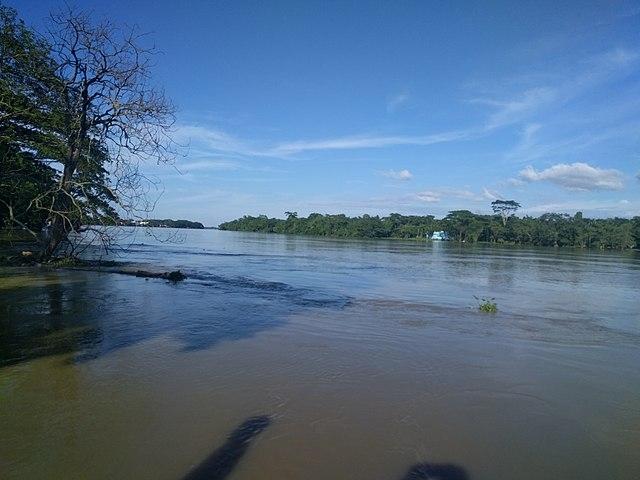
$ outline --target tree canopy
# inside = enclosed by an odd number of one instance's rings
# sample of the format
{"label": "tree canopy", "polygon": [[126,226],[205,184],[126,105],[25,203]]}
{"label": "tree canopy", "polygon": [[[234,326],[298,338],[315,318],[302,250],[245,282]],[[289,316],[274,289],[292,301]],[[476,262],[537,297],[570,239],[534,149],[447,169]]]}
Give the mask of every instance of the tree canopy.
{"label": "tree canopy", "polygon": [[53,130],[58,110],[56,92],[60,92],[61,86],[55,75],[55,65],[50,57],[48,44],[27,28],[13,9],[0,5],[0,218],[6,226],[18,226],[24,228],[38,228],[49,215],[33,207],[33,200],[39,198],[45,203],[51,200],[50,190],[54,187],[57,173],[46,159],[55,156],[55,135]]}
{"label": "tree canopy", "polygon": [[310,214],[307,218],[288,215],[287,220],[264,216],[248,216],[218,225],[221,230],[228,230],[354,238],[424,238],[436,231],[446,231],[452,240],[469,243],[484,242],[507,244],[613,249],[640,248],[640,217],[629,219],[622,218],[594,219],[584,218],[580,212],[573,216],[565,214],[548,213],[536,218],[529,216],[519,217],[511,216],[505,224],[501,215],[482,215],[465,210],[451,211],[443,219],[436,219],[433,215],[421,216],[406,216],[395,213],[385,217],[363,215],[359,217],[348,217],[342,214],[334,215]]}
{"label": "tree canopy", "polygon": [[172,159],[171,141],[167,134],[173,122],[173,108],[151,81],[150,69],[153,50],[146,48],[136,30],[118,28],[107,22],[95,22],[87,14],[69,9],[60,14],[52,15],[50,33],[46,38],[27,28],[13,9],[0,5],[0,197],[0,220],[4,227],[18,227],[29,231],[43,242],[43,259],[50,258],[64,242],[72,246],[70,233],[93,230],[106,247],[111,238],[106,230],[95,226],[116,224],[121,213],[133,218],[152,209],[153,203],[145,194],[154,186],[141,173],[139,167],[142,161],[166,162]]}
{"label": "tree canopy", "polygon": [[513,200],[507,200],[497,199],[491,203],[491,205],[493,212],[500,215],[505,226],[507,221],[510,216],[514,214],[521,206],[519,203]]}

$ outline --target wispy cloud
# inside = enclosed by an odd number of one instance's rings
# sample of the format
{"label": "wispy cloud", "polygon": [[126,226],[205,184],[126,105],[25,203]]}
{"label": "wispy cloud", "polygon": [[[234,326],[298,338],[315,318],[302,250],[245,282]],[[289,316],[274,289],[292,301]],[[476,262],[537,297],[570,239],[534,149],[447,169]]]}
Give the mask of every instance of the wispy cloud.
{"label": "wispy cloud", "polygon": [[269,166],[259,165],[255,166],[241,161],[224,159],[210,158],[197,158],[193,161],[183,162],[176,166],[176,170],[183,173],[202,172],[227,172],[236,171],[270,173],[282,173],[282,170],[275,169]]}
{"label": "wispy cloud", "polygon": [[449,211],[462,208],[470,208],[479,212],[488,210],[488,203],[482,194],[464,188],[448,187],[438,187],[407,194],[389,196],[371,197],[362,199],[346,198],[339,199],[335,198],[330,200],[324,199],[314,203],[316,207],[321,206],[336,209],[340,212],[349,211],[353,214],[361,214],[365,212],[370,212],[374,214],[384,212],[390,213],[395,212],[410,214],[421,214],[446,215]]}
{"label": "wispy cloud", "polygon": [[360,135],[346,136],[316,140],[300,140],[277,143],[271,146],[260,145],[256,142],[242,140],[219,129],[190,125],[182,125],[177,128],[174,135],[174,140],[189,145],[193,152],[200,156],[211,155],[235,155],[245,157],[266,157],[283,158],[310,151],[323,151],[380,148],[407,145],[419,145],[423,146],[469,139],[478,133],[472,130],[464,130],[450,131],[419,136],[389,135]]}
{"label": "wispy cloud", "polygon": [[589,216],[603,217],[610,216],[617,216],[630,217],[636,215],[640,206],[640,202],[636,201],[620,200],[583,200],[577,201],[572,200],[556,202],[542,203],[536,204],[523,208],[522,212],[526,214],[538,215],[551,212],[560,213],[573,213],[580,211]]}
{"label": "wispy cloud", "polygon": [[447,211],[451,208],[459,208],[461,203],[468,206],[468,201],[487,203],[482,195],[463,188],[447,187],[441,187],[402,195],[373,197],[360,199],[324,199],[315,201],[311,204],[316,207],[358,208],[367,211],[374,209],[380,209],[386,211],[397,211],[401,209],[408,209],[423,208],[427,205],[441,213]]}
{"label": "wispy cloud", "polygon": [[226,160],[204,159],[179,165],[179,170],[184,172],[201,171],[232,171],[241,169],[243,167],[237,162]]}
{"label": "wispy cloud", "polygon": [[233,157],[278,157],[268,145],[269,143],[242,139],[217,128],[206,127],[201,125],[180,125],[175,129],[174,140],[182,144],[188,145],[190,152],[190,156],[196,155],[200,157],[210,157],[214,156]]}
{"label": "wispy cloud", "polygon": [[[384,148],[396,146],[425,146],[477,139],[489,135],[499,128],[529,121],[529,131],[525,130],[530,140],[540,127],[530,119],[545,109],[560,105],[589,89],[611,79],[618,74],[623,74],[638,62],[640,55],[635,50],[615,49],[587,59],[581,62],[582,68],[573,72],[569,79],[554,85],[549,84],[530,87],[503,97],[475,97],[468,102],[487,106],[490,110],[485,121],[478,125],[458,130],[450,130],[422,135],[389,135],[367,134],[340,136],[322,139],[305,139],[277,142],[260,142],[243,140],[219,129],[190,125],[178,126],[175,136],[177,141],[192,144],[200,156],[212,152],[245,156],[286,158],[303,152]],[[390,98],[388,108],[395,109],[406,103],[410,98],[408,93],[402,93]]]}
{"label": "wispy cloud", "polygon": [[503,199],[502,195],[495,191],[490,190],[485,187],[483,189],[482,195],[485,199],[493,201],[501,199]]}
{"label": "wispy cloud", "polygon": [[[640,125],[637,121],[625,122],[625,118],[615,117],[606,121],[611,127],[606,127],[599,124],[591,125],[580,125],[581,129],[577,132],[571,132],[560,134],[553,127],[559,127],[557,123],[544,128],[545,133],[548,129],[550,133],[544,137],[537,133],[543,131],[542,127],[536,123],[535,128],[526,127],[523,132],[519,143],[511,150],[505,153],[505,158],[520,164],[528,163],[543,158],[548,161],[554,159],[563,159],[571,155],[575,155],[579,152],[589,151],[593,146],[614,140],[637,138],[640,133]],[[593,120],[589,119],[584,122],[590,122]],[[599,119],[593,119],[594,123]]]}
{"label": "wispy cloud", "polygon": [[503,100],[499,100],[484,98],[475,98],[469,102],[486,105],[494,109],[494,111],[488,118],[485,124],[484,128],[489,131],[524,120],[532,114],[538,111],[543,107],[551,104],[557,99],[558,93],[556,89],[548,87],[539,87],[526,90],[511,99]]}
{"label": "wispy cloud", "polygon": [[513,187],[519,187],[523,185],[525,185],[526,182],[517,178],[510,178],[506,180],[506,184]]}
{"label": "wispy cloud", "polygon": [[[522,77],[520,81],[528,86],[514,92],[513,84],[504,89],[513,92],[506,96],[493,95],[472,98],[469,102],[488,106],[494,110],[485,121],[484,128],[489,132],[510,125],[528,121],[547,109],[556,108],[612,80],[631,74],[640,60],[640,51],[621,48],[615,48],[583,59],[571,65],[561,68],[552,75],[541,76],[537,73]],[[496,81],[492,79],[491,84],[494,90]]]}
{"label": "wispy cloud", "polygon": [[[482,138],[501,128],[528,121],[536,115],[549,108],[554,108],[619,75],[625,75],[640,59],[640,54],[636,51],[624,49],[615,49],[586,59],[581,62],[581,68],[559,77],[566,79],[555,84],[541,85],[527,88],[506,98],[480,97],[473,98],[470,103],[485,105],[492,110],[483,124],[465,129],[435,133],[419,136],[408,136],[360,135],[339,137],[320,140],[301,140],[281,143],[267,152],[271,155],[286,156],[309,151],[376,148],[406,145],[424,146],[441,143],[447,143]],[[540,127],[538,123],[532,122],[525,129],[525,134],[532,138]]]}
{"label": "wispy cloud", "polygon": [[621,190],[623,187],[623,176],[620,171],[613,169],[603,169],[584,163],[577,162],[570,164],[557,164],[543,170],[537,171],[532,166],[528,166],[520,172],[519,177],[522,181],[531,182],[546,181],[560,186],[570,190],[588,191],[599,190]]}
{"label": "wispy cloud", "polygon": [[181,125],[176,128],[173,136],[176,141],[180,143],[187,144],[191,147],[200,148],[204,147],[214,151],[236,153],[244,155],[254,155],[256,152],[244,142],[229,134],[219,129],[193,125]]}
{"label": "wispy cloud", "polygon": [[414,195],[416,199],[422,202],[433,203],[440,202],[442,196],[439,192],[429,191],[422,191],[424,192],[419,192]]}
{"label": "wispy cloud", "polygon": [[640,54],[638,51],[621,48],[616,48],[594,57],[591,63],[594,63],[599,66],[604,67],[625,67],[637,62],[640,58]]}
{"label": "wispy cloud", "polygon": [[536,144],[535,137],[537,133],[542,127],[542,125],[538,123],[532,123],[526,125],[522,130],[522,137],[517,149],[521,151],[525,151],[529,149]]}
{"label": "wispy cloud", "polygon": [[283,143],[268,151],[274,155],[290,155],[308,151],[358,149],[377,148],[406,145],[422,145],[422,146],[468,139],[472,134],[470,131],[460,130],[421,136],[377,136],[373,135],[353,136],[340,137],[320,140],[303,140]]}
{"label": "wispy cloud", "polygon": [[390,169],[385,171],[379,172],[379,174],[388,178],[401,181],[407,181],[413,179],[413,175],[408,169],[403,169],[398,171]]}
{"label": "wispy cloud", "polygon": [[417,200],[421,202],[436,203],[446,199],[449,200],[453,199],[469,201],[473,201],[475,202],[484,200],[483,194],[478,194],[470,190],[463,188],[444,187],[418,192],[408,197]]}
{"label": "wispy cloud", "polygon": [[391,113],[396,111],[406,104],[410,99],[410,94],[407,92],[402,92],[389,98],[387,102],[387,112]]}

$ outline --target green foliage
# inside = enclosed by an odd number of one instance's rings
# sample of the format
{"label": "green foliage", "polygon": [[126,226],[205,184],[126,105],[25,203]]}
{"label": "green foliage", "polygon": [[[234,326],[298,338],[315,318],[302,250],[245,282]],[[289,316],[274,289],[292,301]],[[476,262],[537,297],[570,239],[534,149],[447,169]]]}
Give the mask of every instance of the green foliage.
{"label": "green foliage", "polygon": [[72,255],[66,255],[49,260],[46,264],[47,266],[55,268],[80,268],[84,269],[88,268],[93,269],[104,267],[115,267],[119,265],[118,261],[108,260],[85,260]]}
{"label": "green foliage", "polygon": [[476,296],[474,297],[478,303],[478,308],[480,312],[487,313],[497,313],[498,310],[497,303],[495,303],[495,298],[483,298],[485,297],[480,298]]}
{"label": "green foliage", "polygon": [[[76,166],[67,179],[68,186],[61,192],[60,184],[62,168],[69,162],[69,139],[74,137],[74,125],[71,118],[75,113],[76,93],[72,92],[62,76],[50,46],[35,33],[28,29],[13,9],[0,4],[0,228],[18,227],[32,229],[37,233],[51,215],[53,209],[64,212],[70,224],[81,225],[100,222],[101,218],[117,216],[112,204],[117,200],[109,184],[109,175],[106,168],[110,161],[107,145],[90,138],[81,141],[80,153],[75,160]],[[73,199],[73,208],[66,206]]]}
{"label": "green foliage", "polygon": [[58,172],[42,161],[57,153],[56,146],[59,142],[55,126],[58,119],[56,92],[60,92],[61,84],[55,75],[55,66],[49,57],[49,46],[32,32],[18,19],[16,11],[0,4],[0,228],[15,226],[26,228],[37,228],[43,224],[47,214],[34,208],[33,200],[38,197],[44,203],[52,201],[50,192],[58,177]]}
{"label": "green foliage", "polygon": [[492,210],[495,214],[499,214],[502,219],[504,227],[505,226],[509,217],[513,215],[521,206],[519,203],[513,200],[503,200],[497,199],[491,203]]}
{"label": "green foliage", "polygon": [[480,238],[484,230],[488,223],[488,219],[483,216],[476,215],[467,210],[457,210],[449,213],[443,220],[443,230],[447,231],[450,237],[461,242],[477,242]]}
{"label": "green foliage", "polygon": [[53,259],[47,265],[57,268],[72,268],[83,267],[89,265],[89,262],[80,259],[73,256],[65,256]]}
{"label": "green foliage", "polygon": [[[62,244],[69,246],[73,240],[69,233],[85,230],[91,225],[115,225],[121,213],[148,212],[154,205],[144,197],[153,182],[147,181],[139,169],[139,161],[150,160],[161,163],[172,158],[171,141],[167,133],[173,122],[173,107],[150,81],[150,56],[154,51],[137,44],[140,37],[136,31],[119,29],[108,22],[94,23],[91,16],[70,8],[66,13],[51,16],[50,33],[51,43],[47,43],[42,36],[26,27],[15,10],[0,4],[0,228],[19,228],[42,240],[42,259],[52,258]],[[105,249],[110,245],[108,232],[93,229]]]}
{"label": "green foliage", "polygon": [[511,216],[505,224],[500,215],[479,215],[466,210],[451,211],[444,219],[437,219],[433,216],[405,216],[395,213],[385,217],[364,215],[360,217],[348,217],[344,215],[323,215],[315,212],[305,218],[290,214],[286,220],[264,216],[247,216],[219,225],[220,230],[228,230],[355,238],[424,238],[434,231],[445,230],[453,241],[470,243],[481,242],[516,245],[550,246],[607,249],[619,249],[640,248],[640,217],[629,219],[620,218],[598,219],[585,219],[579,211],[575,216],[563,214],[549,213],[536,218],[528,216],[522,217]]}
{"label": "green foliage", "polygon": [[266,217],[262,215],[257,217],[248,216],[229,222],[223,223],[218,227],[222,230],[230,230],[307,235],[339,237],[380,238],[423,238],[428,234],[434,231],[438,225],[433,216],[404,216],[397,214],[392,214],[387,217],[364,215],[360,217],[349,218],[344,215],[325,215],[314,213],[305,218],[289,213],[287,220]]}

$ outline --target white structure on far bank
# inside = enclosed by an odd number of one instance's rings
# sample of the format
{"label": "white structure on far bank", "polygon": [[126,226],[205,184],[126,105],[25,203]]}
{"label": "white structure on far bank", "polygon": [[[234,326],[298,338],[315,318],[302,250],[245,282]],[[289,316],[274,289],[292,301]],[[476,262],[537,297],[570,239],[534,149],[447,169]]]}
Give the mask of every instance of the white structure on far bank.
{"label": "white structure on far bank", "polygon": [[448,234],[444,231],[434,231],[430,238],[432,239],[430,240],[449,240],[449,238]]}

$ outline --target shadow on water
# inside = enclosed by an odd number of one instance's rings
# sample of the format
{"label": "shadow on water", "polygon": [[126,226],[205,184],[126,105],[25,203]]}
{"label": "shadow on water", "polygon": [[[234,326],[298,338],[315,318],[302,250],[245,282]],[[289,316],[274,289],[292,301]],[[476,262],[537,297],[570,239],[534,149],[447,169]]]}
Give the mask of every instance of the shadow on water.
{"label": "shadow on water", "polygon": [[271,419],[267,416],[256,416],[248,419],[239,426],[230,434],[225,443],[185,476],[183,480],[221,480],[227,477],[246,453],[253,439],[270,425]]}
{"label": "shadow on water", "polygon": [[[227,438],[226,442],[186,475],[182,480],[222,480],[228,477],[246,453],[252,441],[272,423],[269,416],[263,415],[249,418],[235,429]],[[412,466],[402,478],[402,480],[471,480],[464,468],[453,464],[437,464],[425,462]]]}
{"label": "shadow on water", "polygon": [[9,289],[0,290],[0,367],[16,364],[37,358],[61,354],[74,354],[70,362],[80,362],[97,358],[108,353],[158,336],[167,335],[179,341],[184,352],[208,349],[223,341],[241,340],[285,323],[289,315],[306,308],[325,308],[340,309],[348,305],[348,299],[318,291],[312,291],[277,282],[262,282],[243,277],[208,276],[202,279],[195,278],[174,286],[162,280],[144,280],[139,278],[92,272],[54,272],[42,282]]}
{"label": "shadow on water", "polygon": [[403,480],[469,480],[470,478],[467,473],[463,468],[453,464],[442,464],[422,463],[412,466],[402,479]]}

